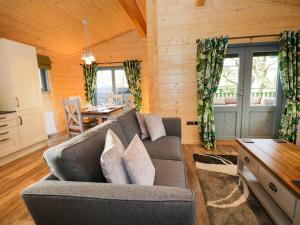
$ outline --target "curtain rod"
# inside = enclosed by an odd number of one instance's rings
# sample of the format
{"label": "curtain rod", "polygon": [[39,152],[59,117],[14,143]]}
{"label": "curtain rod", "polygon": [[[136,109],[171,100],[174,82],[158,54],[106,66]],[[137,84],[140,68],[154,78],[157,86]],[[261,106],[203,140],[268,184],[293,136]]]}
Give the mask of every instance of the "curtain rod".
{"label": "curtain rod", "polygon": [[250,39],[254,38],[267,37],[278,37],[281,35],[279,34],[267,34],[263,35],[259,35],[245,36],[241,36],[231,37],[227,38],[230,40],[237,39],[246,39],[250,38]]}
{"label": "curtain rod", "polygon": [[[105,62],[97,63],[95,64],[100,65],[113,64],[120,64],[124,62],[124,61],[120,62]],[[138,60],[138,62],[142,62],[142,60]],[[83,65],[85,64],[81,64],[79,65]]]}

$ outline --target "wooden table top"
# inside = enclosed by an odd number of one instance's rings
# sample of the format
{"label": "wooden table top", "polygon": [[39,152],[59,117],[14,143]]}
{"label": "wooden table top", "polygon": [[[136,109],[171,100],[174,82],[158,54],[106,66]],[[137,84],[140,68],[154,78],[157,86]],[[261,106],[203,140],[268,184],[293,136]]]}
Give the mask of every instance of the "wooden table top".
{"label": "wooden table top", "polygon": [[291,181],[294,179],[300,179],[300,147],[288,142],[284,143],[278,143],[271,139],[249,139],[255,142],[253,143],[247,143],[242,140],[244,139],[237,139],[237,142],[248,152],[252,155],[274,176],[279,180],[292,192],[300,199],[300,188]]}
{"label": "wooden table top", "polygon": [[107,107],[103,107],[97,106],[89,108],[84,108],[81,110],[81,114],[84,115],[97,115],[101,116],[102,115],[106,115],[118,110],[122,109],[127,106],[123,105],[117,105],[119,106]]}

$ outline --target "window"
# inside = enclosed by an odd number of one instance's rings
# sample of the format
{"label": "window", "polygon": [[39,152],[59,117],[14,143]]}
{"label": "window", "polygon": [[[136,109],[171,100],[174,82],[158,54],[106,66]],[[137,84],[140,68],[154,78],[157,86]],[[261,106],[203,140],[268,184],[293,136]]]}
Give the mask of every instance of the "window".
{"label": "window", "polygon": [[251,89],[251,94],[250,98],[251,98],[250,104],[253,106],[272,106],[276,105],[277,82],[278,74],[278,52],[255,52],[253,55],[252,66]]}
{"label": "window", "polygon": [[96,89],[96,93],[95,98],[97,106],[98,105],[103,105],[108,103],[111,96],[114,95],[121,95],[122,97],[122,102],[117,102],[120,104],[126,104],[126,102],[127,98],[130,94],[126,77],[125,72],[123,67],[112,67],[108,68],[99,68],[97,72]]}
{"label": "window", "polygon": [[39,69],[40,84],[41,90],[41,91],[46,92],[50,91],[49,81],[48,78],[49,80],[48,75],[48,70],[46,69]]}
{"label": "window", "polygon": [[236,105],[237,103],[237,90],[238,86],[239,70],[239,55],[237,54],[228,54],[224,60],[223,68],[221,77],[215,97],[213,103],[215,105],[223,106],[227,105]]}

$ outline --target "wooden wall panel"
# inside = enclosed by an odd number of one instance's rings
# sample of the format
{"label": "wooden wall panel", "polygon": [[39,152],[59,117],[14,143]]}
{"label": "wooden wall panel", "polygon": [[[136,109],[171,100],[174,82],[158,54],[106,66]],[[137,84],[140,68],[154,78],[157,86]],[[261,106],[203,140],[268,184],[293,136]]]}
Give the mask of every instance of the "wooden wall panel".
{"label": "wooden wall panel", "polygon": [[[53,111],[55,117],[56,125],[58,132],[65,130],[65,121],[62,104],[62,99],[71,96],[80,95],[84,104],[85,104],[84,91],[84,84],[82,72],[82,68],[79,64],[84,62],[81,59],[81,51],[71,56],[67,56],[52,52],[44,49],[38,48],[38,53],[40,54],[49,56],[52,62],[52,68],[50,71],[50,80],[51,92],[43,94],[44,106],[45,111]],[[148,112],[149,110],[149,86],[147,56],[147,43],[146,39],[141,39],[136,31],[132,31],[130,32],[110,40],[94,46],[91,49],[95,56],[98,62],[104,62],[123,61],[133,59],[137,59],[142,60],[141,67],[142,85],[143,111]],[[109,63],[107,66],[111,66]]]}
{"label": "wooden wall panel", "polygon": [[70,65],[72,64],[70,57],[46,50],[39,48],[37,50],[38,54],[45,55],[49,56],[52,62],[52,68],[49,72],[50,92],[43,94],[44,111],[53,111],[56,125],[56,128],[58,132],[65,130],[66,128],[65,120],[63,110],[62,103],[62,99],[70,96],[79,95],[84,96],[83,81],[82,77],[72,74]]}
{"label": "wooden wall panel", "polygon": [[[127,33],[110,40],[94,46],[91,49],[95,56],[98,63],[109,62],[121,62],[127,60],[135,59],[142,60],[141,67],[141,79],[142,81],[141,86],[142,90],[143,111],[148,112],[149,110],[149,78],[148,74],[147,53],[147,40],[140,38],[139,34],[135,30]],[[71,73],[76,77],[82,77],[82,70],[79,64],[84,62],[80,58],[81,52],[77,53],[79,54],[74,54],[71,58]],[[107,64],[102,66],[118,66],[123,64]]]}
{"label": "wooden wall panel", "polygon": [[[195,0],[149,0],[147,3],[148,57],[149,71],[153,71],[151,87],[153,98],[150,102],[150,109],[164,116],[178,116],[182,118],[183,138],[183,143],[200,143],[197,126],[187,126],[185,122],[197,120],[196,93],[196,74],[195,70],[196,50],[196,39],[223,35],[236,36],[270,34],[279,33],[285,30],[295,30],[300,28],[300,9],[289,5],[280,5],[268,4],[264,1],[256,0],[251,1],[245,0],[206,0],[204,7],[196,7]],[[244,39],[229,43],[276,41],[276,38],[260,38],[252,40]]]}

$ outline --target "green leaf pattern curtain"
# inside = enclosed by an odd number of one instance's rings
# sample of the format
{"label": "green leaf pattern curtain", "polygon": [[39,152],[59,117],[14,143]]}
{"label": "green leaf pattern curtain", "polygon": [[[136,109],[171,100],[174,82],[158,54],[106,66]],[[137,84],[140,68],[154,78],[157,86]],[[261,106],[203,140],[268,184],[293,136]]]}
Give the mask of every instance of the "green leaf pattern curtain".
{"label": "green leaf pattern curtain", "polygon": [[286,102],[283,114],[281,120],[281,126],[279,132],[279,138],[282,138],[293,143],[297,142],[296,141],[297,133],[297,127],[300,116],[300,31],[295,32],[291,31],[288,31],[281,33],[280,38],[279,63],[279,70],[280,78],[283,90],[286,97]]}
{"label": "green leaf pattern curtain", "polygon": [[210,149],[215,148],[216,144],[215,129],[215,120],[213,108],[213,101],[214,95],[217,90],[218,85],[220,80],[225,56],[227,47],[228,39],[227,37],[222,37],[220,38],[216,38],[201,40],[197,40],[197,59],[196,63],[197,79],[197,96],[198,124],[200,137],[202,144],[206,149]]}
{"label": "green leaf pattern curtain", "polygon": [[94,105],[95,105],[95,100],[96,82],[97,69],[97,65],[96,63],[92,63],[91,65],[84,64],[83,67],[84,84],[85,96],[86,102],[91,104]]}
{"label": "green leaf pattern curtain", "polygon": [[136,110],[140,110],[142,106],[142,102],[141,87],[140,88],[141,83],[140,74],[140,62],[137,60],[127,60],[129,61],[125,61],[123,64],[125,68],[125,72],[129,88],[131,94],[133,95],[134,99],[134,103]]}

